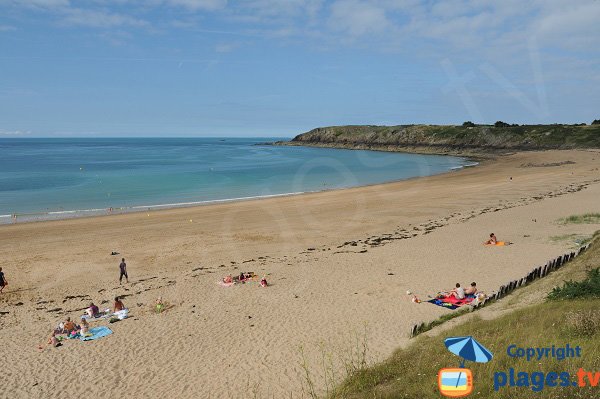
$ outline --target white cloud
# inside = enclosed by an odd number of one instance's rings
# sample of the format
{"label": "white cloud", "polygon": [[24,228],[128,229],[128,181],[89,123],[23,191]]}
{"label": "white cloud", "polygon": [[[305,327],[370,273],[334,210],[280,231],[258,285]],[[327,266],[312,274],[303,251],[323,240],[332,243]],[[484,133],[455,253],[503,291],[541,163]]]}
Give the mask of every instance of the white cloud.
{"label": "white cloud", "polygon": [[239,43],[217,43],[215,46],[215,51],[218,53],[228,53],[234,50],[239,47]]}
{"label": "white cloud", "polygon": [[227,4],[227,0],[166,0],[165,2],[166,4],[186,8],[193,11],[204,10],[216,10],[223,9]]}
{"label": "white cloud", "polygon": [[17,6],[27,7],[44,8],[53,8],[68,7],[70,4],[69,0],[0,0],[0,5],[5,4]]}
{"label": "white cloud", "polygon": [[542,16],[534,25],[533,33],[537,35],[538,39],[545,41],[548,44],[556,44],[562,47],[573,49],[587,49],[591,50],[597,47],[600,40],[600,0],[595,2],[581,5],[572,5],[554,9]]}
{"label": "white cloud", "polygon": [[140,27],[148,25],[146,21],[121,14],[113,13],[101,10],[77,9],[68,9],[66,12],[62,22],[68,25],[77,25],[98,28],[105,28],[125,26]]}
{"label": "white cloud", "polygon": [[338,0],[331,6],[331,15],[329,21],[329,25],[333,30],[342,32],[354,37],[361,36],[370,33],[382,32],[391,25],[386,15],[385,9],[381,8],[370,2],[357,0]]}
{"label": "white cloud", "polygon": [[323,6],[323,0],[288,0],[284,1],[278,0],[247,0],[239,5],[245,10],[261,16],[292,16],[307,15],[313,18]]}
{"label": "white cloud", "polygon": [[29,131],[14,130],[12,131],[4,130],[0,130],[0,136],[24,136],[29,135],[32,133]]}

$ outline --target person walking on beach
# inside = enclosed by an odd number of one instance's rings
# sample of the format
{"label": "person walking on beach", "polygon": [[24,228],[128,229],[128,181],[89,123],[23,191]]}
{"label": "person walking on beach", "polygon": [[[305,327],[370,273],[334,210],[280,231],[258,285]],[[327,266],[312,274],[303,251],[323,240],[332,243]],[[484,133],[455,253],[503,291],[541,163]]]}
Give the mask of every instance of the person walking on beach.
{"label": "person walking on beach", "polygon": [[125,276],[127,284],[128,282],[128,277],[126,265],[125,260],[126,259],[122,258],[122,261],[119,266],[120,270],[120,274],[119,281],[121,285],[123,276]]}
{"label": "person walking on beach", "polygon": [[2,267],[0,267],[0,292],[1,294],[4,288],[7,284],[7,282],[5,279],[4,274],[2,271]]}

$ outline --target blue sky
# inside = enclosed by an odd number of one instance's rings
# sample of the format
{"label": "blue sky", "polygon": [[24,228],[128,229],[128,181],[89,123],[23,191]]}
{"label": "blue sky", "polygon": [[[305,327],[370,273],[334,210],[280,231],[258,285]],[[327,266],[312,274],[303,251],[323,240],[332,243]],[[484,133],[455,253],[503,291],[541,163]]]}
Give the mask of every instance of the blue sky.
{"label": "blue sky", "polygon": [[393,0],[0,0],[0,137],[82,136],[292,136],[318,126],[348,124],[404,124],[413,123],[456,124],[468,120],[485,123],[501,120],[513,123],[589,122],[600,117],[600,1],[512,0],[447,0],[443,1]]}

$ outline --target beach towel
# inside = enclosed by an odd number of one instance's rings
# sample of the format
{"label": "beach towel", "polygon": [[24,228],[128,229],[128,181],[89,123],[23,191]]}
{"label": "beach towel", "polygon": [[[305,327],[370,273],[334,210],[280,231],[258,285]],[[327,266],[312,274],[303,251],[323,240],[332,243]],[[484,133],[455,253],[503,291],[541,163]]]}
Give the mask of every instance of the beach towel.
{"label": "beach towel", "polygon": [[506,242],[503,241],[499,241],[494,244],[483,244],[486,246],[503,246],[507,245]]}
{"label": "beach towel", "polygon": [[247,282],[256,281],[254,282],[259,282],[260,280],[260,276],[255,275],[244,279],[239,279],[238,281],[243,283]]}
{"label": "beach towel", "polygon": [[91,317],[87,314],[83,314],[80,319],[85,319],[88,321],[92,321],[105,319],[111,317],[113,314],[110,309],[109,310],[108,308],[103,311],[99,313],[98,313],[97,317]]}
{"label": "beach towel", "polygon": [[99,327],[95,327],[90,329],[88,334],[84,334],[86,335],[79,338],[83,341],[86,341],[95,340],[109,335],[112,334],[112,330],[105,326],[101,326]]}
{"label": "beach towel", "polygon": [[435,298],[428,301],[427,302],[449,309],[453,310],[458,308],[464,305],[469,304],[476,298],[472,297],[466,297],[463,299],[458,299],[453,296],[448,296],[441,298]]}
{"label": "beach towel", "polygon": [[113,315],[115,317],[119,319],[120,320],[126,319],[128,317],[129,309],[123,309],[123,310],[115,312]]}

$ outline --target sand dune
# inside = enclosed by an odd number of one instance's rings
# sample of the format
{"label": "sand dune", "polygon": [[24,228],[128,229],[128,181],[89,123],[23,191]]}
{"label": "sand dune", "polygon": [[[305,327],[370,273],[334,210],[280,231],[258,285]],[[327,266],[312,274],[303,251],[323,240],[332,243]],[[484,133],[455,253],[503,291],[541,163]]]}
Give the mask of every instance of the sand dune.
{"label": "sand dune", "polygon": [[[569,234],[587,235],[598,229],[599,225],[559,225],[557,218],[585,212],[600,212],[600,151],[551,151],[515,154],[449,174],[389,184],[281,198],[162,211],[71,220],[0,226],[1,264],[10,283],[0,300],[0,329],[4,350],[3,391],[14,397],[60,397],[84,394],[94,397],[192,397],[197,398],[302,397],[301,346],[315,375],[321,352],[348,354],[357,348],[356,337],[367,336],[370,361],[381,360],[408,341],[409,328],[414,323],[431,320],[449,311],[426,303],[413,304],[405,293],[409,289],[424,298],[459,281],[465,284],[473,280],[487,293],[570,248]],[[61,348],[36,349],[56,323],[68,315],[76,317],[89,302],[109,301],[116,295],[127,295],[124,300],[131,309],[132,318],[110,325],[115,334],[93,342],[68,342]],[[225,288],[215,284],[223,275],[250,270],[267,277],[272,286],[263,290],[256,282]],[[491,231],[515,244],[504,248],[487,248],[480,244]],[[121,255],[127,259],[131,283],[118,285],[118,266]],[[149,309],[159,294],[174,306],[158,316]],[[319,390],[324,388],[323,380],[316,375]]]}

